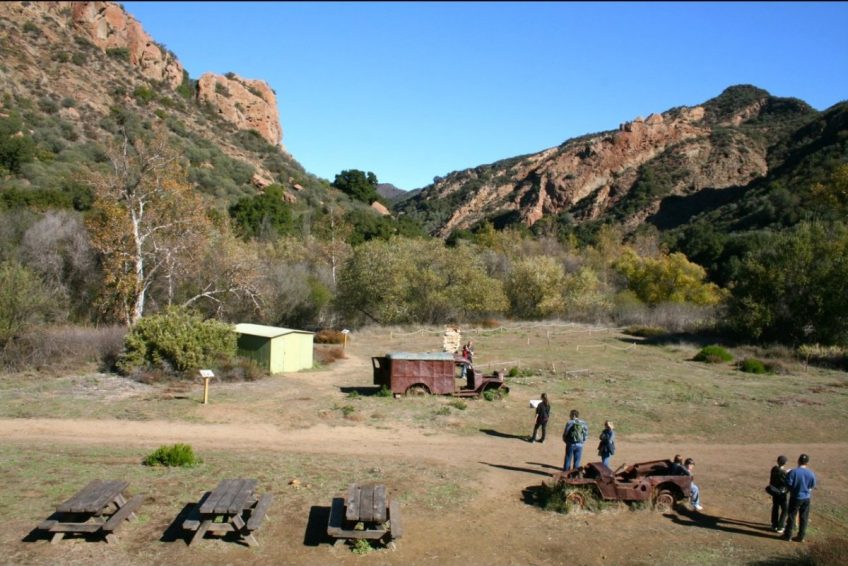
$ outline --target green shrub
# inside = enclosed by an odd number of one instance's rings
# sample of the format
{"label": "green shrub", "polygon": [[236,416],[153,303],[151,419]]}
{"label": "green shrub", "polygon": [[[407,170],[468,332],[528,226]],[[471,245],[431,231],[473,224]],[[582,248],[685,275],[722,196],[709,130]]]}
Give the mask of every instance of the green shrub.
{"label": "green shrub", "polygon": [[388,389],[384,384],[376,394],[377,397],[392,397],[393,395],[392,391]]}
{"label": "green shrub", "polygon": [[459,410],[465,410],[467,407],[467,403],[464,401],[460,399],[456,399],[449,402],[449,405]]}
{"label": "green shrub", "polygon": [[746,358],[740,362],[739,367],[740,370],[747,373],[762,374],[769,373],[764,363],[758,359],[752,358]]}
{"label": "green shrub", "polygon": [[694,358],[694,360],[708,363],[719,363],[732,361],[733,357],[726,349],[718,345],[710,345],[701,349]]}
{"label": "green shrub", "polygon": [[493,401],[501,399],[507,395],[506,390],[502,389],[495,389],[491,387],[485,390],[484,389],[482,396],[487,401]]}
{"label": "green shrub", "polygon": [[514,378],[515,377],[530,377],[534,375],[535,371],[531,368],[525,368],[511,367],[507,373],[506,377]]}
{"label": "green shrub", "polygon": [[352,405],[344,405],[336,408],[341,411],[344,417],[346,418],[352,415],[356,410]]}
{"label": "green shrub", "polygon": [[354,390],[352,391],[351,391],[347,394],[347,398],[352,399],[359,399],[360,395],[358,391]]}
{"label": "green shrub", "polygon": [[353,553],[359,555],[363,555],[368,553],[372,551],[373,549],[369,540],[367,539],[356,539],[351,548]]}
{"label": "green shrub", "polygon": [[450,408],[446,406],[444,406],[436,410],[434,414],[438,416],[446,416],[450,414]]}
{"label": "green shrub", "polygon": [[116,366],[121,372],[128,373],[137,368],[144,367],[170,367],[180,372],[210,366],[215,359],[234,357],[236,352],[236,335],[229,325],[213,320],[204,320],[201,316],[181,308],[169,308],[165,313],[144,317],[134,326],[125,339],[125,350]]}
{"label": "green shrub", "polygon": [[156,98],[155,92],[147,86],[142,85],[137,87],[133,92],[133,96],[135,97],[137,102],[142,105],[145,105]]}
{"label": "green shrub", "polygon": [[85,53],[77,51],[76,53],[75,51],[71,57],[71,62],[78,66],[82,66],[86,64],[87,60]]}
{"label": "green shrub", "polygon": [[115,59],[129,62],[130,58],[130,52],[129,48],[123,47],[116,47],[112,48],[106,48],[106,54],[110,57]]}
{"label": "green shrub", "polygon": [[187,444],[178,443],[170,446],[162,446],[148,456],[143,460],[143,464],[149,466],[188,467],[193,467],[201,463],[201,460],[195,455],[191,446]]}
{"label": "green shrub", "polygon": [[569,495],[573,493],[580,495],[585,503],[582,508],[588,511],[598,511],[609,505],[604,503],[602,499],[599,498],[596,490],[592,488],[583,488],[571,486],[561,482],[558,482],[552,485],[545,483],[539,489],[535,495],[536,504],[546,510],[567,514],[578,509],[569,499]]}

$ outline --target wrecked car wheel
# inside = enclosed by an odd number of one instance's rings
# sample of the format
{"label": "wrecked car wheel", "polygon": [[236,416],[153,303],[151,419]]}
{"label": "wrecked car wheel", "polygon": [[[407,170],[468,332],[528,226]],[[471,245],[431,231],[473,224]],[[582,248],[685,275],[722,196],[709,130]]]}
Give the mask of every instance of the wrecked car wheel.
{"label": "wrecked car wheel", "polygon": [[429,391],[426,386],[422,385],[413,385],[406,390],[405,395],[415,397],[422,397],[428,395]]}
{"label": "wrecked car wheel", "polygon": [[579,491],[571,491],[566,497],[566,502],[570,505],[572,509],[577,509],[584,510],[586,507],[586,498],[585,494]]}
{"label": "wrecked car wheel", "polygon": [[675,502],[675,498],[672,492],[663,489],[656,497],[654,501],[654,507],[656,511],[663,513],[669,512],[673,510]]}

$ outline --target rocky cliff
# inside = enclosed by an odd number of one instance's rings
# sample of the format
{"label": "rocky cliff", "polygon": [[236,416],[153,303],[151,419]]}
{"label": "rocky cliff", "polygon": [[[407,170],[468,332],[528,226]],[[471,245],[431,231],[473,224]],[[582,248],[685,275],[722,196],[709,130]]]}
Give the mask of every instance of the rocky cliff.
{"label": "rocky cliff", "polygon": [[[694,193],[706,188],[719,189],[745,185],[768,172],[769,164],[769,130],[763,118],[780,102],[759,88],[741,86],[729,89],[721,96],[702,105],[678,108],[622,123],[617,130],[580,137],[539,153],[449,174],[398,207],[406,213],[424,220],[433,234],[445,237],[458,229],[470,229],[485,219],[501,225],[517,222],[532,226],[544,218],[562,219],[567,213],[570,222],[584,222],[614,213],[626,227],[633,229],[657,211],[663,198]],[[788,114],[799,119],[815,111],[799,101]]]}
{"label": "rocky cliff", "polygon": [[275,93],[265,81],[244,79],[232,73],[225,76],[207,73],[200,77],[197,84],[197,97],[199,102],[212,105],[221,117],[242,130],[256,130],[265,140],[274,145],[281,145],[282,135]]}
{"label": "rocky cliff", "polygon": [[[96,47],[117,61],[126,61],[145,78],[176,89],[190,80],[175,55],[156,42],[143,28],[141,24],[116,3],[110,2],[5,2],[0,4],[0,18],[26,25],[33,39],[44,39],[55,48],[70,38],[78,45],[85,44]],[[254,129],[272,145],[281,145],[282,133],[276,99],[272,89],[264,81],[245,79],[231,74],[226,77],[205,74],[197,84],[197,98],[203,102],[211,104],[223,119],[242,130]],[[34,70],[40,66],[36,56],[28,59]],[[113,77],[101,76],[99,82],[104,84]],[[97,85],[83,85],[84,90],[92,91]],[[29,55],[37,54],[32,44]],[[74,90],[67,95],[73,96]]]}

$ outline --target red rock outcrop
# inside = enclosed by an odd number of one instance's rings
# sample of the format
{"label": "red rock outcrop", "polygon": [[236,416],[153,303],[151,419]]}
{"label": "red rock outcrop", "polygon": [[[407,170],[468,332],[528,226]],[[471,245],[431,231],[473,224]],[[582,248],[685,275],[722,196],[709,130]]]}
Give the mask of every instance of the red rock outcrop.
{"label": "red rock outcrop", "polygon": [[140,23],[130,15],[118,4],[110,2],[68,2],[58,4],[62,7],[70,7],[72,22],[76,32],[87,39],[93,44],[103,49],[119,48],[128,50],[130,63],[138,68],[144,76],[151,79],[165,82],[175,89],[183,81],[183,67],[171,54],[164,50],[145,32]]}
{"label": "red rock outcrop", "polygon": [[266,81],[245,79],[231,73],[226,76],[207,73],[199,77],[197,95],[199,102],[211,104],[222,118],[233,124],[240,129],[257,131],[265,140],[274,145],[281,144],[282,134],[275,94]]}
{"label": "red rock outcrop", "polygon": [[[425,192],[424,200],[444,198],[457,191],[467,191],[468,184],[476,185],[436,233],[444,238],[457,228],[468,228],[485,218],[506,213],[517,214],[525,224],[532,225],[544,217],[569,211],[579,220],[598,218],[632,189],[639,177],[639,167],[669,150],[674,152],[677,165],[688,172],[672,189],[672,194],[686,194],[707,187],[722,188],[745,183],[767,172],[765,148],[747,147],[744,152],[726,148],[716,151],[710,139],[711,126],[705,122],[705,109],[700,107],[680,108],[661,114],[652,114],[646,119],[640,117],[620,125],[618,130],[578,139],[510,163],[507,167],[480,167],[452,174],[440,180]],[[757,102],[731,118],[730,123],[745,121],[757,113],[762,103]],[[649,207],[624,224],[634,226],[654,210]]]}

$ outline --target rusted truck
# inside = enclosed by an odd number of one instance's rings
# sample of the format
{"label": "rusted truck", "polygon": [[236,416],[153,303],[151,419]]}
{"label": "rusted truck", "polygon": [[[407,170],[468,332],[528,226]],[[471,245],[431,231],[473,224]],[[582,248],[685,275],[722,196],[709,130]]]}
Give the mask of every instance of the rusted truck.
{"label": "rusted truck", "polygon": [[[465,397],[476,397],[488,390],[506,393],[510,390],[504,383],[503,372],[495,372],[491,375],[486,375],[476,372],[468,360],[458,355],[447,352],[428,352],[424,353],[406,352],[393,352],[381,357],[372,357],[374,385],[386,388],[396,395],[421,395],[432,394]],[[464,367],[465,381],[461,378]]]}
{"label": "rusted truck", "polygon": [[553,482],[580,488],[568,492],[565,499],[577,507],[584,507],[586,496],[595,496],[605,500],[615,500],[629,502],[652,502],[655,509],[661,512],[668,512],[680,501],[690,496],[692,476],[676,474],[671,460],[655,460],[629,465],[623,465],[615,472],[600,462],[589,463],[581,467],[554,475]]}

